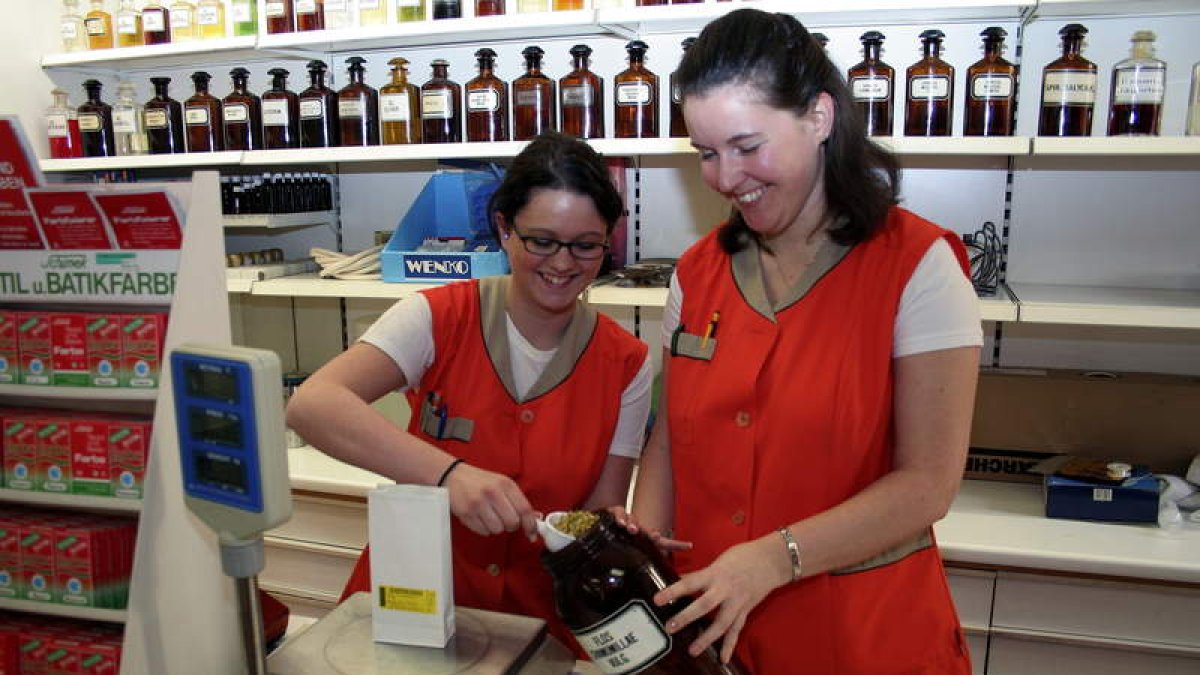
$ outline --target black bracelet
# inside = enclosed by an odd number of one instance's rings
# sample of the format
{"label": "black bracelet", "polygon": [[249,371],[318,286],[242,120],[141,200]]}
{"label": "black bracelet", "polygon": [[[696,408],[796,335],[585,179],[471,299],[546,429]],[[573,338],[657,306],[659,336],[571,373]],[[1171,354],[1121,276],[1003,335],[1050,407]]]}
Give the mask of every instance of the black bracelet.
{"label": "black bracelet", "polygon": [[457,466],[466,461],[460,458],[454,460],[444,471],[435,486],[442,487],[449,475]]}

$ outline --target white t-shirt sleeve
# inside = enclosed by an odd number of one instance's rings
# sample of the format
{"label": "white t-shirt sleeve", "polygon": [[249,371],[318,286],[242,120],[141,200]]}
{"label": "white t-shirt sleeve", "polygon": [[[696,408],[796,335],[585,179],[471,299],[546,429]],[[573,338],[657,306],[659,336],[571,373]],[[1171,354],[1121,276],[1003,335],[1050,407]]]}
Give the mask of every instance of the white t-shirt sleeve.
{"label": "white t-shirt sleeve", "polygon": [[911,276],[902,295],[894,329],[893,358],[958,347],[981,346],[983,341],[978,299],[970,280],[965,276],[947,241],[939,238],[927,251]]}
{"label": "white t-shirt sleeve", "polygon": [[637,459],[640,455],[645,437],[647,420],[649,416],[653,375],[649,350],[645,359],[636,376],[622,393],[620,414],[609,451],[610,454]]}
{"label": "white t-shirt sleeve", "polygon": [[398,301],[389,308],[359,339],[380,349],[394,361],[403,373],[408,384],[402,391],[419,386],[420,380],[434,361],[435,351],[432,329],[432,314],[428,301],[423,294],[418,293]]}

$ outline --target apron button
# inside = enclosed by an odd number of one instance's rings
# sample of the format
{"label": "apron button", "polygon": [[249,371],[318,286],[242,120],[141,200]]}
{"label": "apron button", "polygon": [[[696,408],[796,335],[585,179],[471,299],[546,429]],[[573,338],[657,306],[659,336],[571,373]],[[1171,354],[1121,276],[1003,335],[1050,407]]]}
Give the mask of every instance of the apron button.
{"label": "apron button", "polygon": [[532,423],[535,417],[535,413],[529,409],[525,409],[520,412],[519,417],[520,421],[526,424]]}
{"label": "apron button", "polygon": [[749,427],[751,419],[750,413],[743,411],[739,411],[735,417],[735,422],[737,426],[742,427]]}
{"label": "apron button", "polygon": [[501,570],[500,569],[499,565],[494,563],[489,565],[485,568],[488,574],[493,577],[499,576]]}
{"label": "apron button", "polygon": [[734,525],[740,526],[744,524],[746,519],[745,513],[741,511],[737,511],[732,515],[731,520]]}

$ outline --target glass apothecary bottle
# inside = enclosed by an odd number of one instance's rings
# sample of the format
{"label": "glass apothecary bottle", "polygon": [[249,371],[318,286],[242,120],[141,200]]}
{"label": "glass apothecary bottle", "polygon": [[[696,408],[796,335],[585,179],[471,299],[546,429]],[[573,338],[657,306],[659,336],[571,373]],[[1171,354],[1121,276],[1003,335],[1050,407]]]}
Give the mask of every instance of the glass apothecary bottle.
{"label": "glass apothecary bottle", "polygon": [[1130,56],[1113,67],[1108,132],[1108,136],[1131,135],[1159,135],[1166,80],[1166,63],[1154,57],[1154,45],[1155,35],[1152,31],[1140,30],[1132,34]]}
{"label": "glass apothecary bottle", "polygon": [[366,146],[379,144],[378,91],[364,83],[366,58],[355,56],[347,59],[349,84],[338,92],[338,111],[340,123],[340,142],[342,146]]}
{"label": "glass apothecary bottle", "polygon": [[226,24],[225,7],[222,0],[198,0],[195,11],[196,31],[201,39],[209,39],[222,38],[226,36]]}
{"label": "glass apothecary bottle", "polygon": [[102,84],[93,78],[82,82],[88,99],[78,107],[77,114],[81,135],[83,157],[115,156],[115,142],[111,107],[101,99]]}
{"label": "glass apothecary bottle", "polygon": [[211,152],[224,150],[224,125],[221,100],[209,94],[210,73],[198,71],[190,75],[196,92],[184,102],[184,114],[188,152]]}
{"label": "glass apothecary bottle", "polygon": [[122,156],[143,155],[148,153],[148,142],[144,122],[144,113],[142,105],[136,101],[136,90],[132,82],[125,81],[118,84],[116,99],[113,105],[113,125],[116,154]]}
{"label": "glass apothecary bottle", "polygon": [[483,48],[475,51],[479,72],[478,76],[465,83],[466,119],[467,142],[509,141],[508,122],[508,89],[506,83],[494,75],[495,51],[489,48]]}
{"label": "glass apothecary bottle", "polygon": [[905,136],[949,136],[951,132],[951,121],[953,116],[954,68],[940,58],[941,48],[944,34],[941,30],[931,29],[922,32],[920,36],[924,57],[906,70],[907,85],[905,129]]}
{"label": "glass apothecary bottle", "polygon": [[868,136],[889,136],[893,135],[894,69],[880,59],[882,46],[885,39],[884,34],[878,31],[868,31],[859,36],[863,47],[864,60],[849,69],[847,78],[853,100],[863,118]]}
{"label": "glass apothecary bottle", "polygon": [[1192,68],[1191,84],[1186,124],[1185,131],[1186,135],[1193,136],[1200,135],[1200,62],[1197,62]]}
{"label": "glass apothecary bottle", "polygon": [[290,72],[282,68],[272,68],[268,72],[272,79],[271,88],[262,94],[263,145],[265,149],[286,149],[299,147],[299,98],[297,94],[287,89],[287,78]]}
{"label": "glass apothecary bottle", "polygon": [[144,44],[141,12],[136,8],[135,0],[121,0],[119,9],[116,15],[116,38],[118,47],[140,46]]}
{"label": "glass apothecary bottle", "polygon": [[517,11],[520,13],[527,13],[546,12],[551,10],[551,4],[550,0],[517,0]]}
{"label": "glass apothecary bottle", "polygon": [[359,24],[364,26],[373,25],[379,25],[387,23],[387,6],[384,0],[358,0],[358,20]]}
{"label": "glass apothecary bottle", "polygon": [[1093,114],[1097,87],[1097,66],[1081,55],[1084,37],[1088,31],[1082,24],[1067,24],[1060,29],[1059,34],[1062,40],[1062,55],[1044,68],[1043,75],[1038,134],[1042,136],[1074,137],[1091,135]]}
{"label": "glass apothecary bottle", "polygon": [[115,45],[112,15],[106,11],[103,0],[90,0],[90,9],[84,20],[88,43],[88,48],[94,50],[111,48]]}
{"label": "glass apothecary bottle", "polygon": [[80,13],[78,0],[63,0],[64,7],[60,22],[60,32],[64,51],[69,52],[83,51],[88,49],[88,42],[87,29],[83,17]]}
{"label": "glass apothecary bottle", "polygon": [[425,0],[396,0],[396,20],[399,22],[422,21],[426,19]]}
{"label": "glass apothecary bottle", "polygon": [[68,92],[57,88],[51,92],[54,100],[51,106],[46,110],[45,117],[49,150],[49,156],[54,159],[78,158],[83,156],[82,143],[77,110],[69,105]]}
{"label": "glass apothecary bottle", "polygon": [[988,27],[982,33],[984,52],[983,58],[969,67],[967,71],[967,98],[964,119],[964,136],[1013,136],[1017,72],[1017,67],[1002,57],[1004,39],[1008,34],[1001,27]]}
{"label": "glass apothecary bottle", "polygon": [[583,0],[553,0],[553,11],[567,11],[583,9]]}
{"label": "glass apothecary bottle", "polygon": [[143,42],[147,45],[166,44],[172,42],[171,22],[170,11],[157,0],[151,0],[142,7]]}
{"label": "glass apothecary bottle", "polygon": [[187,0],[176,0],[170,4],[171,37],[173,42],[179,42],[197,39],[199,36],[196,23],[195,6]]}
{"label": "glass apothecary bottle", "polygon": [[475,0],[475,15],[478,17],[503,15],[505,12],[505,0]]}
{"label": "glass apothecary bottle", "polygon": [[420,90],[408,80],[408,60],[398,56],[388,62],[391,69],[391,81],[379,89],[381,129],[382,143],[387,144],[413,144],[422,142],[422,129],[420,109]]}
{"label": "glass apothecary bottle", "polygon": [[[671,137],[685,137],[689,135],[683,113],[682,104],[682,93],[677,81],[677,71],[673,71],[669,76],[670,106],[669,132]],[[695,42],[697,38],[693,37],[687,37],[680,44],[684,55]]]}
{"label": "glass apothecary bottle", "polygon": [[296,31],[303,32],[321,30],[325,29],[324,20],[324,0],[294,0]]}
{"label": "glass apothecary bottle", "polygon": [[512,82],[513,96],[514,140],[529,140],[546,131],[556,129],[556,83],[551,79],[542,73],[541,64],[544,51],[538,46],[528,46],[521,52],[526,61],[526,72]]}
{"label": "glass apothecary bottle", "polygon": [[307,62],[310,79],[310,86],[299,94],[300,118],[300,147],[335,147],[340,145],[340,123],[338,115],[337,93],[325,85],[326,64],[318,59]]}
{"label": "glass apothecary bottle", "polygon": [[266,17],[267,33],[272,34],[295,32],[295,21],[293,4],[292,0],[266,0],[264,7]]}
{"label": "glass apothecary bottle", "polygon": [[616,138],[656,138],[659,132],[658,115],[658,77],[645,67],[645,55],[649,45],[640,40],[627,42],[628,68],[614,77],[614,100],[615,134]]}
{"label": "glass apothecary bottle", "polygon": [[559,81],[561,120],[561,131],[583,139],[604,138],[603,101],[603,80],[589,70],[589,58],[593,50],[586,44],[574,45],[570,50],[573,60],[573,70]]}
{"label": "glass apothecary bottle", "polygon": [[335,30],[351,28],[358,25],[357,4],[354,0],[324,0],[324,28],[328,30]]}
{"label": "glass apothecary bottle", "polygon": [[421,86],[421,112],[424,143],[453,143],[460,142],[462,137],[461,87],[448,78],[449,62],[443,59],[437,59],[431,62],[432,77]]}
{"label": "glass apothecary bottle", "polygon": [[182,106],[179,102],[169,97],[170,77],[154,77],[149,78],[155,90],[155,96],[144,105],[144,117],[148,143],[148,149],[151,154],[165,154],[182,153],[186,151],[184,135],[185,129]]}
{"label": "glass apothecary bottle", "polygon": [[639,6],[658,6],[665,5],[669,4],[667,0],[637,0],[636,5]]}
{"label": "glass apothecary bottle", "polygon": [[223,130],[225,141],[225,149],[246,151],[263,149],[261,98],[247,90],[247,84],[250,73],[247,68],[237,67],[230,71],[233,89],[222,101]]}
{"label": "glass apothecary bottle", "polygon": [[232,15],[233,35],[238,36],[256,35],[258,31],[257,16],[258,0],[231,0],[229,9]]}
{"label": "glass apothecary bottle", "polygon": [[433,4],[432,10],[433,12],[433,19],[437,20],[444,19],[454,19],[462,17],[462,11],[461,0],[432,0]]}

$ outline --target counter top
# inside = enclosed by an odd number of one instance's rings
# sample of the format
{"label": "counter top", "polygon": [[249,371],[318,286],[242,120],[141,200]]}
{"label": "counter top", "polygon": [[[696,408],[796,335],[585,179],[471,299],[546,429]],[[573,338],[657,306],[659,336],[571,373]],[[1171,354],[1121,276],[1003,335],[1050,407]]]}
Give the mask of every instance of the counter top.
{"label": "counter top", "polygon": [[[947,516],[934,527],[943,558],[949,563],[1001,566],[1200,584],[1200,524],[1186,522],[1176,529],[1163,529],[1153,525],[1102,523],[1045,518],[1040,485],[965,480]],[[389,479],[339,462],[310,447],[288,450],[293,489],[362,498],[376,485],[393,483]]]}

